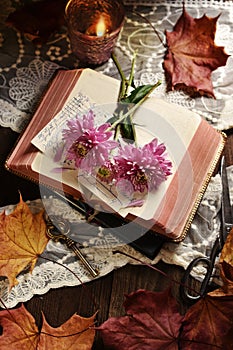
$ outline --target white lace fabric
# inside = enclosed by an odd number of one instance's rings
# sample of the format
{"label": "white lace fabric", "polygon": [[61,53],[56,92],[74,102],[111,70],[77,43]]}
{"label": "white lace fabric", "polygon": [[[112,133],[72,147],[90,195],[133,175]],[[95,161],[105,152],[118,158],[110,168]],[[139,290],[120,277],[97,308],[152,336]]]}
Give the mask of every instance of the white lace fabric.
{"label": "white lace fabric", "polygon": [[[180,91],[168,91],[162,65],[165,49],[156,36],[148,21],[156,28],[165,44],[164,30],[171,30],[182,12],[183,1],[146,1],[126,0],[125,3],[127,11],[125,23],[115,49],[115,53],[125,73],[129,73],[131,61],[134,51],[137,50],[137,58],[135,70],[135,84],[152,84],[161,79],[162,84],[154,91],[154,95],[175,104],[182,105],[197,112],[215,127],[221,130],[225,130],[231,128],[233,124],[232,100],[233,96],[233,61],[231,55],[228,59],[226,66],[218,68],[213,72],[211,77],[214,87],[215,99],[206,97],[193,98]],[[62,28],[49,42],[42,46],[33,46],[24,38],[22,34],[4,26],[4,21],[17,2],[16,0],[5,0],[0,19],[0,48],[7,54],[0,56],[0,125],[10,127],[15,131],[20,132],[32,114],[55,71],[60,68],[77,69],[80,65],[71,51],[68,37],[66,32],[66,28]],[[220,14],[218,21],[216,35],[216,45],[224,47],[227,54],[232,55],[233,27],[233,7],[231,1],[203,0],[186,0],[185,5],[187,12],[194,17],[199,18],[205,13],[212,18]],[[97,69],[104,73],[119,78],[118,72],[113,62],[111,58],[109,61]],[[12,37],[14,41],[14,48],[12,51]],[[137,15],[138,11],[145,21]]]}
{"label": "white lace fabric", "polygon": [[[99,227],[90,225],[89,229],[85,230],[82,229],[72,232],[71,237],[82,244],[82,251],[92,265],[100,271],[99,278],[118,268],[128,264],[139,264],[138,259],[145,263],[154,264],[161,260],[169,264],[174,264],[186,268],[192,259],[201,256],[209,256],[211,249],[220,229],[219,211],[221,206],[221,180],[219,174],[212,178],[206,191],[190,229],[184,241],[180,243],[166,243],[153,261],[141,254],[130,246],[125,244],[106,229]],[[43,254],[38,260],[34,269],[31,273],[24,271],[17,278],[19,283],[9,291],[9,284],[7,278],[1,278],[0,283],[0,295],[4,305],[10,308],[15,306],[20,302],[24,302],[30,299],[35,294],[40,295],[45,293],[52,288],[57,288],[65,286],[76,286],[92,280],[92,278],[79,260],[75,257],[74,253],[61,243],[56,243],[50,240]],[[76,227],[78,225],[84,225],[86,221],[82,215],[73,209],[66,203],[56,198],[51,197],[28,202],[30,209],[34,213],[45,207],[47,214],[55,214],[67,219]],[[232,179],[233,166],[228,168],[230,183],[231,200],[233,204],[233,177]],[[195,272],[197,278],[202,278],[205,271],[200,267]],[[2,208],[9,215],[14,208],[14,205]],[[114,253],[118,250],[132,257],[132,258],[120,253]]]}

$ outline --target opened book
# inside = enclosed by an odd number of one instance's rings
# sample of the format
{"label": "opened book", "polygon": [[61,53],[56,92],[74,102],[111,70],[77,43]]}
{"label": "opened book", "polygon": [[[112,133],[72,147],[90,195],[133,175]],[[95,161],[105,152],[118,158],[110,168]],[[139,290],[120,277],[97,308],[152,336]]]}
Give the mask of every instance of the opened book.
{"label": "opened book", "polygon": [[[113,190],[105,181],[101,182],[96,174],[83,172],[68,162],[57,160],[59,151],[68,125],[71,139],[72,122],[79,116],[90,115],[90,110],[94,118],[95,129],[101,134],[101,126],[98,130],[98,125],[107,125],[117,107],[117,103],[120,87],[120,81],[90,69],[80,70],[61,70],[57,72],[41,101],[37,110],[6,161],[6,168],[14,173],[33,181],[46,186],[75,199],[80,199],[95,209],[107,215],[116,216],[126,223],[136,222],[145,232],[149,230],[163,236],[172,241],[180,241],[185,237],[210,179],[215,169],[224,147],[225,136],[210,125],[197,113],[155,97],[150,97],[134,112],[133,121],[137,136],[137,144],[141,151],[147,152],[154,140],[166,148],[167,163],[172,164],[170,174],[159,185],[154,191],[149,191],[142,197],[133,199],[126,195],[127,183],[121,187],[121,192]],[[112,173],[117,173],[116,167],[119,163],[119,156],[115,156],[116,162],[112,169]],[[113,146],[113,140],[107,144]],[[116,152],[110,149],[109,154]]]}

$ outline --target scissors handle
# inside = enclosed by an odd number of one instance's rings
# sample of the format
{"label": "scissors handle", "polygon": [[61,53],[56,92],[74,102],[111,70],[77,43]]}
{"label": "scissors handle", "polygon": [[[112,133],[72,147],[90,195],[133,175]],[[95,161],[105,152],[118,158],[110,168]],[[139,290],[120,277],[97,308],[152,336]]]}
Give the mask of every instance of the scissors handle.
{"label": "scissors handle", "polygon": [[[220,238],[219,235],[216,239],[211,252],[210,257],[198,257],[192,260],[185,271],[185,272],[181,281],[180,292],[182,299],[192,303],[203,297],[206,292],[210,280],[214,269],[215,263],[216,258],[221,250],[221,245]],[[195,291],[190,285],[190,281],[192,276],[192,272],[201,262],[206,268],[206,272],[204,277],[202,281],[199,286],[199,292]],[[197,294],[192,296],[191,292],[195,292]]]}
{"label": "scissors handle", "polygon": [[[192,303],[200,299],[205,293],[211,277],[213,269],[213,263],[209,258],[205,257],[198,257],[194,259],[193,259],[186,269],[182,279],[181,282],[180,290],[180,294],[183,300],[187,301]],[[199,287],[199,291],[197,292],[190,284],[192,276],[192,272],[194,269],[196,267],[201,264],[206,267],[206,273],[203,280],[200,283]],[[199,281],[195,281],[196,284]]]}

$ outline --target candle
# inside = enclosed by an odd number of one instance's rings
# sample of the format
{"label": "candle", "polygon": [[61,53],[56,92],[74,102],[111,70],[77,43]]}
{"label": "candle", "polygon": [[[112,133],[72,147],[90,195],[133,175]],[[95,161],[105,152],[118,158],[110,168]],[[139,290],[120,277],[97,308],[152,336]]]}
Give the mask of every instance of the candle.
{"label": "candle", "polygon": [[107,33],[105,22],[103,17],[102,15],[96,26],[96,33],[98,37],[100,37],[104,35],[105,35],[106,31]]}
{"label": "candle", "polygon": [[79,59],[80,63],[86,66],[91,65],[98,65],[107,61],[110,57],[118,36],[123,25],[125,12],[123,4],[121,0],[71,0],[66,4],[65,16],[72,50],[75,56]]}
{"label": "candle", "polygon": [[100,17],[96,24],[94,23],[86,30],[85,34],[92,36],[96,36],[101,37],[105,35],[111,31],[111,25],[109,21],[104,17],[106,16],[100,15]]}

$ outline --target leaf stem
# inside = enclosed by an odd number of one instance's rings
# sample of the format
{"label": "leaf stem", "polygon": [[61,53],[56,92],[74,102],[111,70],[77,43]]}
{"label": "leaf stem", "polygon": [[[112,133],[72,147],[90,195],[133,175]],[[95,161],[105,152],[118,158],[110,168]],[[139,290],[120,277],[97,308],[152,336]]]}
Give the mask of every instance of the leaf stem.
{"label": "leaf stem", "polygon": [[163,46],[165,49],[166,47],[166,46],[160,36],[158,32],[152,24],[146,17],[135,11],[134,12],[134,13],[146,21],[151,27],[157,36],[160,42]]}
{"label": "leaf stem", "polygon": [[46,332],[41,331],[40,334],[40,335],[44,335],[49,336],[55,338],[67,338],[72,337],[78,335],[80,335],[90,330],[91,329],[95,330],[94,329],[96,322],[92,322],[94,323],[92,324],[86,328],[81,331],[74,333],[62,335],[57,335],[56,333],[56,335]]}
{"label": "leaf stem", "polygon": [[[170,280],[170,281],[175,283],[180,286],[185,286],[183,287],[190,289],[188,290],[196,293],[196,290],[192,288],[191,287],[186,285],[186,284],[176,280],[170,277],[168,274],[152,265],[153,264],[147,263],[145,262],[140,259],[133,256],[125,252],[118,249],[113,251],[113,254],[121,254],[126,256],[138,262],[142,265],[146,266],[155,271],[159,273]],[[201,296],[202,299],[205,296]]]}

